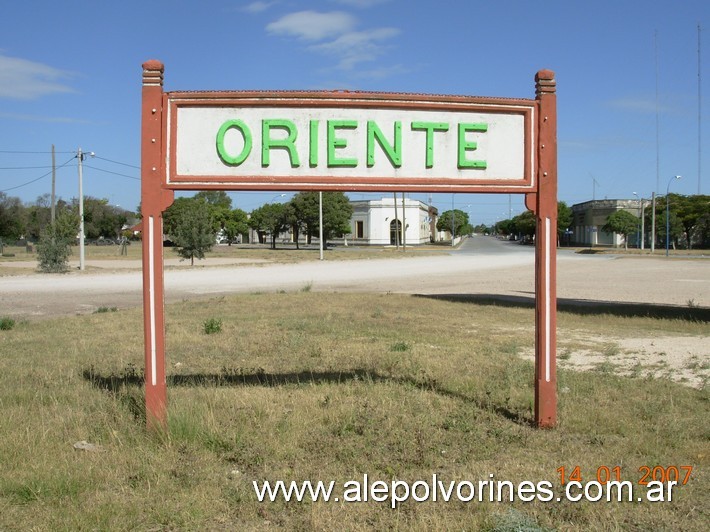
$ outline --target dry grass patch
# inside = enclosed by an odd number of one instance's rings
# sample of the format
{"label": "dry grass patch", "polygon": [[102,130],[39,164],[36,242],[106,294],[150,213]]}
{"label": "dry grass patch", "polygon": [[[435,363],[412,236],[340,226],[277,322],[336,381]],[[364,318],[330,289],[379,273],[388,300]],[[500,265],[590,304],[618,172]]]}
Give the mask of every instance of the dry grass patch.
{"label": "dry grass patch", "polygon": [[[532,311],[395,295],[298,292],[246,295],[170,305],[167,309],[170,420],[165,435],[145,433],[142,388],[142,317],[138,309],[19,324],[0,336],[0,529],[262,529],[272,527],[307,530],[346,529],[469,529],[500,530],[526,525],[535,529],[665,529],[704,530],[708,515],[708,392],[681,386],[666,379],[628,378],[601,372],[560,372],[559,427],[545,432],[532,427],[533,366],[518,355],[532,343]],[[594,480],[598,466],[621,466],[625,480],[638,481],[641,465],[694,465],[692,481],[678,490],[671,504],[407,502],[392,510],[387,503],[258,503],[252,481],[355,480],[428,480],[435,474],[444,481],[501,479],[516,482],[550,480],[559,491],[558,468],[579,465],[586,480]],[[562,317],[559,336],[570,338],[581,331],[588,335],[618,319],[585,316],[584,328],[574,317]],[[635,318],[633,330],[651,333],[677,324]],[[222,320],[221,332],[205,335],[203,326],[208,319]],[[100,452],[77,451],[72,444],[84,440],[100,446]],[[701,334],[701,324],[688,324],[686,334]]]}

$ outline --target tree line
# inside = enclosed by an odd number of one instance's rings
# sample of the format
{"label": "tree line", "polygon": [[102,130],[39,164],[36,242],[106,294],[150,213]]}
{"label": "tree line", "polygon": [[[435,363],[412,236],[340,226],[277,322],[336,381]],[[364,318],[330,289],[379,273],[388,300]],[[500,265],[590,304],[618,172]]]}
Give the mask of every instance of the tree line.
{"label": "tree line", "polygon": [[[194,262],[195,258],[204,258],[204,254],[212,248],[219,233],[230,244],[239,241],[247,241],[249,230],[255,231],[261,242],[270,239],[271,247],[275,248],[279,233],[290,231],[298,248],[301,234],[309,244],[313,236],[318,236],[320,231],[320,201],[318,192],[299,192],[290,201],[283,203],[266,203],[249,214],[238,208],[232,208],[232,201],[225,191],[201,191],[190,197],[179,197],[163,214],[164,232],[170,243],[174,244],[179,255]],[[79,208],[77,198],[67,202],[59,198],[55,206],[55,223],[51,222],[51,210],[49,194],[38,197],[34,203],[25,204],[19,198],[0,193],[0,239],[7,245],[21,240],[38,243],[40,268],[46,271],[66,271],[68,257],[79,232]],[[114,239],[132,235],[130,231],[121,235],[126,223],[140,217],[140,205],[137,214],[109,204],[108,200],[86,196],[84,200],[84,233],[87,240]],[[323,236],[326,246],[328,239],[338,238],[350,233],[350,219],[354,210],[343,192],[324,192],[322,201],[323,217]]]}
{"label": "tree line", "polygon": [[[12,197],[0,191],[0,238],[6,243],[14,243],[19,240],[38,242],[44,228],[51,224],[51,199],[49,194],[41,195],[33,203],[23,203],[18,197]],[[84,202],[84,230],[86,239],[115,239],[120,238],[122,229],[126,223],[135,218],[135,213],[109,203],[108,199],[101,199],[85,195]],[[78,231],[78,221],[79,203],[77,197],[67,202],[61,198],[56,201],[55,210],[55,218],[76,217],[76,227],[75,236]]]}
{"label": "tree line", "polygon": [[[665,245],[667,233],[673,248],[698,249],[710,249],[710,195],[691,195],[669,194],[667,198],[663,196],[656,197],[655,212],[655,245],[661,247]],[[622,235],[627,248],[630,237],[640,233],[640,218],[625,210],[620,210],[611,214],[602,228],[603,231]],[[643,213],[644,229],[644,241],[650,245],[654,216],[653,205],[644,203]]]}
{"label": "tree line", "polygon": [[[177,198],[164,214],[165,233],[175,246],[178,254],[194,263],[195,258],[201,259],[215,245],[217,233],[222,234],[229,244],[239,240],[247,241],[249,228],[256,232],[260,241],[270,240],[271,248],[275,250],[279,234],[289,231],[297,248],[301,245],[299,235],[305,236],[307,244],[320,233],[320,201],[318,192],[299,192],[288,202],[267,203],[247,214],[244,210],[231,208],[231,199],[224,191],[202,191],[191,197]],[[353,210],[348,198],[341,192],[324,192],[322,204],[323,212],[323,236],[325,246],[328,240],[351,233],[350,222]]]}
{"label": "tree line", "polygon": [[[33,203],[23,203],[20,199],[0,192],[0,243],[4,245],[22,243],[37,243],[38,260],[40,270],[48,272],[62,272],[68,270],[68,258],[71,253],[71,246],[76,243],[79,230],[79,201],[75,198],[68,202],[62,199],[56,200],[53,220],[50,194],[41,195]],[[84,232],[86,240],[110,240],[119,239],[127,223],[135,217],[135,213],[110,204],[108,200],[85,196],[84,201]]]}
{"label": "tree line", "polygon": [[[669,239],[673,248],[698,249],[710,249],[710,195],[691,195],[669,194],[667,198],[661,195],[656,198],[655,210],[655,246],[665,246],[667,224]],[[627,210],[620,209],[609,215],[601,230],[608,233],[616,233],[623,236],[626,247],[633,236],[641,232],[641,220],[639,215]],[[522,239],[534,236],[536,228],[535,215],[530,211],[526,211],[514,217],[497,222],[489,231],[506,236],[513,235]],[[573,211],[561,200],[558,204],[558,238],[561,238],[565,231],[573,225]],[[654,211],[651,202],[646,199],[643,209],[644,241],[646,245],[650,245],[654,218]],[[668,199],[668,219],[667,221],[666,199]]]}
{"label": "tree line", "polygon": [[[492,227],[491,232],[505,236],[514,236],[520,239],[532,238],[535,234],[536,230],[536,222],[535,215],[530,211],[526,211],[512,218],[503,220],[498,222]],[[559,201],[557,214],[558,220],[557,224],[558,240],[572,224],[573,220],[573,213],[571,208],[563,201]]]}

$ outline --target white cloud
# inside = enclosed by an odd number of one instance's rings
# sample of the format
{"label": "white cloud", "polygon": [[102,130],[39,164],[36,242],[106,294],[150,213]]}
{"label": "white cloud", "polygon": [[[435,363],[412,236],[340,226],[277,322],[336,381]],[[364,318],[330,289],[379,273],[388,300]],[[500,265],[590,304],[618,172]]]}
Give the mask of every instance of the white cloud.
{"label": "white cloud", "polygon": [[[385,27],[360,30],[356,28],[359,22],[357,18],[348,13],[338,11],[326,13],[311,11],[302,11],[286,15],[266,26],[267,31],[272,34],[295,38],[308,43],[307,50],[334,57],[337,62],[337,68],[346,71],[353,71],[359,64],[374,61],[385,54],[390,47],[387,42],[400,34],[400,30],[392,27]],[[360,5],[377,0],[349,0]],[[373,70],[373,76],[385,76],[386,69],[377,73]]]}
{"label": "white cloud", "polygon": [[302,11],[286,15],[266,26],[268,33],[290,36],[309,41],[320,41],[350,31],[355,25],[356,19],[347,13],[338,11],[326,13],[322,13],[311,11]]}
{"label": "white cloud", "polygon": [[380,4],[385,3],[391,0],[334,0],[338,3],[358,8],[368,8]]}
{"label": "white cloud", "polygon": [[0,53],[0,98],[31,100],[50,94],[75,92],[72,88],[61,81],[72,76],[70,72],[60,70],[50,66],[20,58],[10,57]]}
{"label": "white cloud", "polygon": [[339,58],[339,67],[346,70],[352,69],[360,63],[371,61],[384,53],[385,48],[381,43],[398,35],[400,30],[393,28],[377,28],[363,31],[354,31],[343,34],[334,40],[311,46],[311,49],[333,55]]}
{"label": "white cloud", "polygon": [[259,13],[265,11],[278,2],[270,2],[262,1],[258,0],[251,3],[243,7],[242,10],[246,12],[254,14]]}
{"label": "white cloud", "polygon": [[647,97],[641,97],[637,98],[619,98],[605,102],[607,106],[616,109],[620,109],[625,111],[636,112],[644,114],[654,114],[657,110],[660,112],[666,112],[671,110],[671,108],[665,105],[657,104],[655,99]]}
{"label": "white cloud", "polygon": [[359,79],[367,79],[371,80],[382,79],[395,76],[408,74],[414,71],[414,69],[400,64],[396,64],[392,65],[379,67],[368,70],[364,69],[360,69],[355,73],[355,77]]}

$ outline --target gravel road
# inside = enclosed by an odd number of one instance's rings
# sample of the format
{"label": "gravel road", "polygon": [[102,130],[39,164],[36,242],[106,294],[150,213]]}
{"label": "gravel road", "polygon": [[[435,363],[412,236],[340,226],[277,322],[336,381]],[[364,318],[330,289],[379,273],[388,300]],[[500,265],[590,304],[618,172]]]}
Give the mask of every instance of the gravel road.
{"label": "gravel road", "polygon": [[[415,256],[405,259],[379,259],[344,261],[320,261],[291,264],[248,264],[234,260],[230,262],[202,261],[200,266],[166,269],[166,298],[167,302],[191,298],[203,298],[221,294],[300,289],[309,285],[313,291],[362,291],[431,294],[472,294],[533,297],[534,253],[532,247],[499,241],[490,237],[475,237],[466,241],[458,251],[435,256]],[[563,249],[558,252],[558,298],[565,299],[663,304],[685,306],[690,303],[710,308],[710,262],[706,259],[622,258],[606,255],[578,255]],[[94,312],[98,307],[133,307],[142,305],[141,273],[138,264],[104,261],[102,265],[107,271],[76,271],[63,275],[30,274],[0,277],[0,315],[24,318],[37,318]],[[7,266],[0,264],[0,275]],[[133,269],[115,270],[119,266]]]}

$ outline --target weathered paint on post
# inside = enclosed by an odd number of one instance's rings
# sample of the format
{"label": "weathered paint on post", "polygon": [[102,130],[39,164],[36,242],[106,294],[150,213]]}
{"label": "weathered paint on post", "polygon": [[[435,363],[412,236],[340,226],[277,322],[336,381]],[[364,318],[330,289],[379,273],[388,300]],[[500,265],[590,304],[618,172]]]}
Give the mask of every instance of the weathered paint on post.
{"label": "weathered paint on post", "polygon": [[557,137],[556,84],[554,73],[549,70],[540,70],[536,76],[536,98],[539,103],[537,148],[538,152],[538,193],[531,199],[535,202],[536,232],[535,294],[536,299],[535,414],[535,423],[541,427],[553,427],[557,421],[556,361],[556,307],[557,303],[556,286],[557,208]]}
{"label": "weathered paint on post", "polygon": [[163,113],[164,104],[163,91],[163,64],[157,61],[149,61],[143,64],[141,163],[141,193],[143,288],[145,358],[145,393],[147,426],[151,429],[164,429],[167,421],[167,395],[165,371],[164,283],[163,242],[163,212],[173,202],[174,192],[163,188],[164,174],[164,165],[162,161],[164,120]]}

